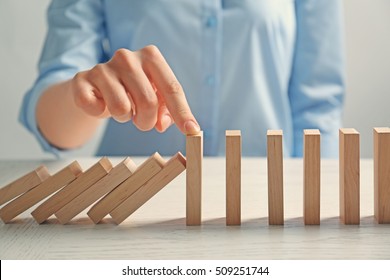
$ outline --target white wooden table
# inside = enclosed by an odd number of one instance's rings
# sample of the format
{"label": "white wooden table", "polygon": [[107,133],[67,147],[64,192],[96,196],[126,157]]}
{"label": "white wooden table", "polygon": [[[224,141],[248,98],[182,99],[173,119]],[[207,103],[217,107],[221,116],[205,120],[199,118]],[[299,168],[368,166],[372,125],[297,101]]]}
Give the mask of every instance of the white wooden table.
{"label": "white wooden table", "polygon": [[[84,211],[68,225],[60,225],[54,217],[44,224],[37,225],[30,215],[31,209],[18,217],[10,224],[0,223],[0,259],[390,259],[390,225],[378,225],[373,218],[373,171],[372,160],[361,160],[361,222],[359,226],[344,225],[339,222],[338,167],[338,160],[322,160],[321,197],[321,226],[304,226],[302,217],[303,207],[303,196],[302,159],[284,159],[285,226],[269,226],[267,218],[267,185],[266,158],[242,158],[242,226],[225,227],[225,158],[204,158],[202,203],[203,226],[197,227],[186,227],[185,222],[185,173],[182,174],[120,225],[115,225],[108,216],[102,224],[94,225]],[[0,166],[0,186],[37,167],[42,161],[1,161]],[[44,162],[52,173],[67,165],[71,160]],[[98,158],[78,159],[83,168],[89,168]],[[111,158],[114,165],[123,158]],[[141,163],[143,158],[134,158],[135,163]]]}

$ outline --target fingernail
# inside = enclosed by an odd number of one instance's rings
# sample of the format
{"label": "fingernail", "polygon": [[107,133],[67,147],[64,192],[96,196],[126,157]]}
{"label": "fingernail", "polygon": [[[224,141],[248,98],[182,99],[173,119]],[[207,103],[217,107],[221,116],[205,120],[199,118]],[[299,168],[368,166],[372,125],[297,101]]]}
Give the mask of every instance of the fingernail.
{"label": "fingernail", "polygon": [[191,121],[186,121],[184,125],[185,133],[188,134],[196,134],[200,132],[200,128],[199,125],[194,122],[195,121],[189,120]]}
{"label": "fingernail", "polygon": [[113,117],[116,121],[120,123],[124,123],[128,121],[129,119],[129,115],[127,114],[125,115]]}
{"label": "fingernail", "polygon": [[173,122],[172,119],[169,115],[163,115],[161,119],[161,125],[164,132]]}

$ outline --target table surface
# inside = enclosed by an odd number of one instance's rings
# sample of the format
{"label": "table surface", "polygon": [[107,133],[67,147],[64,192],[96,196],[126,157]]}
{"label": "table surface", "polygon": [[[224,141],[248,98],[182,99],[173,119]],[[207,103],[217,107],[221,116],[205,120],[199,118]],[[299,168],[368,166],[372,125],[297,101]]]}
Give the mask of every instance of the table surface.
{"label": "table surface", "polygon": [[[205,158],[203,164],[202,216],[203,222],[201,226],[186,227],[185,222],[185,171],[120,225],[116,225],[108,216],[100,225],[93,224],[84,211],[67,225],[60,225],[54,216],[42,225],[36,224],[30,214],[36,206],[20,215],[9,224],[0,223],[0,259],[390,259],[390,225],[378,225],[373,216],[373,160],[361,160],[361,225],[344,225],[339,220],[338,160],[321,160],[321,226],[304,226],[303,221],[303,159],[284,159],[284,204],[285,226],[268,226],[267,175],[266,158],[242,158],[242,226],[225,226],[225,158]],[[0,187],[44,163],[53,174],[70,162],[70,160],[58,161],[0,161]],[[79,162],[85,170],[98,160],[97,158],[79,158]],[[110,158],[114,165],[124,158]],[[136,163],[141,163],[145,158],[133,158]]]}

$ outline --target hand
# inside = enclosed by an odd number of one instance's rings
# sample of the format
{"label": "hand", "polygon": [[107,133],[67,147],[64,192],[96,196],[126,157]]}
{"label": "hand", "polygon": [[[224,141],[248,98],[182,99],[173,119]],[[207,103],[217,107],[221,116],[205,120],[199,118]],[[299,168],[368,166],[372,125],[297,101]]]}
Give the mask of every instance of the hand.
{"label": "hand", "polygon": [[153,46],[148,46],[134,52],[124,49],[117,50],[109,62],[97,65],[88,71],[79,72],[72,80],[71,84],[74,102],[80,108],[89,115],[99,117],[112,117],[119,122],[126,122],[132,119],[138,129],[145,131],[155,128],[160,132],[164,131],[175,122],[182,133],[187,134],[194,134],[200,131],[199,125],[191,112],[181,85],[157,47]]}

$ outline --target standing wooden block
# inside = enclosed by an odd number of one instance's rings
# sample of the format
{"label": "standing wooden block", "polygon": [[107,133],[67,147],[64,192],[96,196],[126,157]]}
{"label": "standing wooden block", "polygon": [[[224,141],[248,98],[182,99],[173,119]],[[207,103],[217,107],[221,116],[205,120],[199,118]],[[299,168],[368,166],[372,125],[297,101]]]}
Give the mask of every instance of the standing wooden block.
{"label": "standing wooden block", "polygon": [[241,225],[241,132],[238,130],[231,130],[226,132],[226,225]]}
{"label": "standing wooden block", "polygon": [[56,193],[51,197],[39,206],[31,213],[34,218],[38,223],[42,223],[64,206],[74,199],[84,191],[94,184],[106,175],[112,169],[112,165],[108,158],[104,157],[101,160],[91,167],[84,173],[80,175],[77,179]]}
{"label": "standing wooden block", "polygon": [[35,187],[45,180],[51,176],[45,166],[41,165],[41,166],[19,178],[0,189],[0,205],[5,203],[26,192]]}
{"label": "standing wooden block", "polygon": [[379,224],[390,223],[390,128],[385,128],[374,128],[374,214],[376,219]]}
{"label": "standing wooden block", "polygon": [[304,130],[304,148],[303,152],[304,172],[304,225],[320,225],[320,131],[317,129],[310,129],[308,130]]}
{"label": "standing wooden block", "polygon": [[339,130],[339,157],[340,203],[340,219],[346,224],[360,224],[360,153],[359,134],[355,129],[349,128],[344,128]]}
{"label": "standing wooden block", "polygon": [[186,169],[186,160],[180,152],[172,158],[166,163],[162,170],[150,179],[146,184],[141,187],[112,211],[110,213],[111,216],[118,225],[125,220],[129,216],[133,213],[140,207],[157,193],[165,186]]}
{"label": "standing wooden block", "polygon": [[268,177],[268,201],[269,221],[269,225],[284,225],[284,216],[283,193],[283,153],[282,138],[283,134],[282,130],[268,130],[267,135],[267,155]]}
{"label": "standing wooden block", "polygon": [[111,170],[108,175],[104,177],[82,193],[59,210],[55,214],[62,225],[67,223],[78,214],[84,210],[95,202],[100,198],[111,191],[128,178],[134,173],[137,167],[135,163],[128,157],[120,163]]}
{"label": "standing wooden block", "polygon": [[199,134],[186,136],[186,156],[187,160],[186,183],[186,222],[187,226],[193,226],[201,224],[201,202],[202,180],[202,170],[203,148],[203,133],[202,130]]}
{"label": "standing wooden block", "polygon": [[165,161],[158,153],[154,153],[151,157],[138,167],[134,173],[130,177],[117,187],[110,192],[92,207],[87,213],[94,223],[98,223],[108,214],[136,191],[150,179],[156,174],[160,171],[165,163]]}
{"label": "standing wooden block", "polygon": [[77,161],[75,161],[54,175],[50,177],[34,188],[28,191],[9,203],[0,210],[0,216],[2,220],[6,223],[10,221],[15,217],[26,210],[33,206],[40,201],[52,194],[58,190],[76,179],[82,172],[81,168]]}

